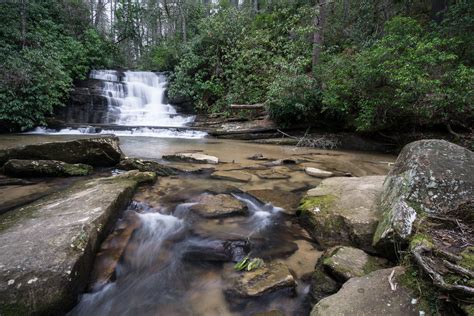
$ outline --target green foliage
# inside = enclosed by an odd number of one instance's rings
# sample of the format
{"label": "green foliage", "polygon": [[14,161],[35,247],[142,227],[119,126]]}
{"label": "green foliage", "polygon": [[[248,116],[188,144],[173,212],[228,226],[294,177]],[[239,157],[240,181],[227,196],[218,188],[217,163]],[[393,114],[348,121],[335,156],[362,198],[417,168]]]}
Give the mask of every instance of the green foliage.
{"label": "green foliage", "polygon": [[[65,17],[66,13],[60,5],[53,2],[38,1],[27,3],[24,7],[14,3],[4,3],[0,5],[0,58],[2,62],[2,71],[0,75],[0,121],[5,122],[15,128],[23,129],[32,127],[38,124],[44,124],[45,116],[51,114],[54,108],[62,105],[74,80],[83,79],[91,67],[103,67],[111,64],[110,52],[114,49],[93,29],[87,29],[82,23],[73,27]],[[82,3],[70,0],[63,3],[68,9],[75,8],[78,13],[83,11]],[[73,31],[80,31],[77,38]],[[23,22],[25,31],[21,31]],[[20,19],[24,13],[25,20]]]}
{"label": "green foliage", "polygon": [[264,261],[262,259],[258,258],[253,258],[251,259],[247,256],[246,256],[234,265],[234,269],[238,271],[242,271],[246,270],[247,271],[251,271],[259,268],[263,266],[264,265]]}
{"label": "green foliage", "polygon": [[431,33],[425,34],[420,24],[414,19],[403,17],[394,17],[386,26],[384,36],[372,46],[357,53],[345,52],[332,56],[327,56],[327,61],[319,69],[320,80],[324,83],[323,102],[325,111],[336,113],[345,117],[349,126],[361,131],[369,131],[400,128],[417,125],[427,126],[437,124],[458,124],[473,116],[473,97],[472,86],[474,71],[459,62],[459,57],[449,49],[454,43],[453,39],[439,37]]}

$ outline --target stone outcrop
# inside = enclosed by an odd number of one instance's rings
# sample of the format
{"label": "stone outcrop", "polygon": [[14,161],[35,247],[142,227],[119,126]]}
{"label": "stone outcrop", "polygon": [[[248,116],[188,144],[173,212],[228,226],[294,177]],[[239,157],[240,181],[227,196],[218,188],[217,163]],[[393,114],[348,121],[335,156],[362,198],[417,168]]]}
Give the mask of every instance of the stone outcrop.
{"label": "stone outcrop", "polygon": [[80,293],[85,290],[94,255],[102,241],[108,233],[114,220],[126,206],[132,197],[135,189],[139,183],[155,181],[156,177],[155,173],[143,173],[132,171],[118,176],[80,181],[67,189],[55,193],[21,208],[13,210],[0,216],[0,315],[13,314],[17,315],[34,314],[62,314],[70,309]]}
{"label": "stone outcrop", "polygon": [[194,153],[179,153],[168,155],[164,155],[162,158],[169,161],[185,162],[192,163],[213,164],[218,164],[219,160],[217,157],[209,155],[202,153],[196,153],[192,152]]}
{"label": "stone outcrop", "polygon": [[69,164],[61,161],[53,160],[31,160],[11,159],[4,164],[3,169],[5,174],[14,177],[57,177],[80,176],[84,176],[90,174],[93,170],[92,166],[84,164]]}
{"label": "stone outcrop", "polygon": [[341,289],[335,294],[325,298],[320,301],[313,307],[310,316],[355,315],[375,316],[384,315],[396,315],[415,316],[420,315],[420,308],[417,303],[416,296],[402,284],[400,280],[405,272],[402,267],[396,267],[375,271],[365,276],[352,278],[343,285]]}
{"label": "stone outcrop", "polygon": [[388,260],[381,258],[372,256],[359,249],[345,246],[336,246],[325,251],[316,264],[315,270],[312,275],[310,293],[312,301],[317,302],[324,298],[337,292],[344,282],[354,277],[360,277],[376,270],[388,267]]}
{"label": "stone outcrop", "polygon": [[118,137],[112,136],[103,137],[80,139],[70,141],[52,142],[30,145],[0,150],[0,166],[12,159],[47,160],[57,160],[72,164],[81,163],[96,166],[113,166],[120,162],[123,154],[119,146],[119,141]]}
{"label": "stone outcrop", "polygon": [[247,206],[242,202],[228,194],[219,194],[215,195],[207,194],[201,194],[196,200],[196,204],[190,207],[190,209],[201,216],[207,218],[213,218],[230,216],[239,215],[246,215],[248,212]]}
{"label": "stone outcrop", "polygon": [[375,246],[388,252],[393,251],[393,243],[407,244],[413,232],[413,226],[418,217],[423,214],[428,214],[440,217],[449,217],[473,221],[474,197],[474,153],[463,147],[441,140],[421,140],[409,144],[404,147],[392,169],[385,180],[383,193],[381,199],[381,209],[383,213],[383,219],[378,226],[373,241]]}
{"label": "stone outcrop", "polygon": [[296,281],[285,264],[281,263],[269,263],[258,269],[250,271],[232,274],[227,281],[229,284],[224,290],[226,295],[231,297],[235,296],[245,298],[257,297],[282,289],[294,290],[296,286]]}
{"label": "stone outcrop", "polygon": [[159,163],[154,161],[138,159],[139,158],[127,158],[120,161],[120,162],[116,167],[122,170],[138,170],[142,172],[155,172],[159,176],[165,176],[176,175],[177,173],[176,169]]}
{"label": "stone outcrop", "polygon": [[302,223],[316,241],[324,247],[328,247],[336,245],[352,245],[373,253],[372,239],[380,218],[378,203],[384,180],[384,176],[366,176],[364,177],[337,177],[324,179],[317,188],[309,190],[300,205],[299,212]]}

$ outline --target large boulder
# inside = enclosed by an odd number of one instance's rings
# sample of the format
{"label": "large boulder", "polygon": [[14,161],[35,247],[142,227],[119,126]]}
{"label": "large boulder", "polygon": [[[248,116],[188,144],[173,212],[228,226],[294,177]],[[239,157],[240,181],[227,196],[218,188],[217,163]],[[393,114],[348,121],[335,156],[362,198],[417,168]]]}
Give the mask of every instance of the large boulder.
{"label": "large boulder", "polygon": [[84,176],[90,174],[93,170],[92,166],[84,164],[71,164],[55,160],[31,160],[11,159],[4,164],[3,169],[6,175],[17,177],[57,177],[80,176]]}
{"label": "large boulder", "polygon": [[365,276],[352,278],[344,284],[342,288],[335,294],[325,298],[320,301],[313,308],[310,315],[315,316],[350,315],[379,316],[380,315],[395,315],[414,316],[421,315],[419,304],[417,304],[416,296],[409,289],[402,285],[401,280],[405,271],[402,267],[396,267],[394,268],[385,269],[375,271]]}
{"label": "large boulder", "polygon": [[119,141],[118,137],[112,136],[103,137],[80,139],[70,141],[52,142],[30,145],[0,150],[0,165],[2,165],[11,159],[49,160],[57,160],[73,164],[78,163],[82,163],[94,166],[113,166],[119,163],[123,154],[119,146]]}
{"label": "large boulder", "polygon": [[378,203],[383,186],[384,176],[367,176],[363,177],[337,177],[325,179],[316,188],[309,190],[301,202],[299,209],[299,214],[303,225],[317,242],[324,247],[330,247],[336,245],[352,245],[370,252],[374,252],[372,245],[372,239],[380,218]]}
{"label": "large boulder", "polygon": [[406,145],[401,152],[385,181],[383,193],[381,197],[381,211],[383,211],[383,218],[379,224],[373,239],[374,246],[387,252],[393,252],[395,242],[399,245],[407,244],[413,233],[413,228],[416,220],[426,214],[431,216],[456,218],[460,221],[466,220],[472,223],[474,216],[474,153],[467,149],[443,140],[421,140]]}
{"label": "large boulder", "polygon": [[21,208],[15,209],[0,216],[0,315],[19,315],[42,314],[47,315],[64,314],[72,307],[79,294],[85,290],[95,254],[120,212],[129,203],[138,184],[156,180],[156,175],[152,173],[129,172],[119,176],[81,181],[67,189],[55,193]]}
{"label": "large boulder", "polygon": [[215,195],[209,194],[203,194],[196,198],[196,204],[191,206],[191,210],[196,213],[203,217],[208,218],[213,218],[229,216],[240,215],[246,215],[248,212],[247,206],[242,202],[228,194],[219,194]]}
{"label": "large boulder", "polygon": [[319,258],[314,271],[312,275],[310,293],[312,301],[317,302],[326,297],[335,293],[339,290],[343,283],[351,278],[363,276],[376,270],[386,268],[389,262],[385,259],[369,255],[360,249],[344,246],[336,246],[325,251],[323,255]]}

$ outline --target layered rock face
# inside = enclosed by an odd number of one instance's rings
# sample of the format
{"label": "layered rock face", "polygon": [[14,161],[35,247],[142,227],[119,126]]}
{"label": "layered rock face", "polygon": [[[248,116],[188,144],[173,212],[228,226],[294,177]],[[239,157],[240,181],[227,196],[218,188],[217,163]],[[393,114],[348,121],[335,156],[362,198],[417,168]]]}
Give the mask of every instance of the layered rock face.
{"label": "layered rock face", "polygon": [[119,176],[82,181],[65,190],[53,194],[26,206],[4,214],[0,218],[0,252],[2,256],[2,263],[0,267],[0,314],[38,314],[42,313],[55,314],[63,313],[69,309],[79,294],[84,291],[91,268],[94,255],[119,213],[129,202],[133,195],[135,189],[139,183],[155,181],[156,177],[154,173],[143,173],[132,171]]}
{"label": "layered rock face", "polygon": [[61,161],[53,160],[27,160],[11,159],[4,164],[3,168],[6,175],[16,177],[56,177],[79,176],[84,176],[90,174],[93,170],[92,166],[84,164],[69,164]]}
{"label": "layered rock face", "polygon": [[53,142],[30,145],[0,150],[0,165],[2,165],[11,159],[46,160],[57,160],[72,164],[79,163],[87,164],[93,166],[113,166],[120,162],[123,154],[119,146],[119,139],[115,136],[108,136],[106,137],[91,138],[60,142]]}

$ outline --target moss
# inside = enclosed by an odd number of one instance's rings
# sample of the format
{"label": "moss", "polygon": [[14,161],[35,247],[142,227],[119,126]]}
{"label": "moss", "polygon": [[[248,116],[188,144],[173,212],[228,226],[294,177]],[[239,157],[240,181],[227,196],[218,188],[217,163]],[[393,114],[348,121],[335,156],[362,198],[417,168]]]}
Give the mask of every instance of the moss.
{"label": "moss", "polygon": [[462,258],[458,265],[460,265],[469,270],[474,271],[474,246],[473,248],[472,246],[467,248],[463,251],[460,254]]}
{"label": "moss", "polygon": [[298,209],[299,213],[303,215],[305,212],[312,211],[318,207],[320,211],[324,211],[328,209],[333,203],[336,198],[335,196],[331,195],[325,195],[323,196],[310,197],[308,196],[303,198]]}
{"label": "moss", "polygon": [[461,306],[462,310],[466,313],[466,315],[470,316],[474,316],[474,304],[469,304],[471,305],[465,305]]}
{"label": "moss", "polygon": [[92,166],[87,165],[83,164],[64,164],[63,167],[64,168],[64,172],[66,175],[77,176],[84,176],[90,174],[93,170]]}
{"label": "moss", "polygon": [[412,237],[410,243],[410,249],[413,249],[418,246],[422,245],[428,248],[433,248],[434,246],[432,238],[430,236],[420,233],[418,233]]}
{"label": "moss", "polygon": [[[426,280],[421,276],[416,268],[412,266],[407,266],[405,273],[401,276],[399,280],[401,284],[407,288],[411,289],[413,292],[418,294],[418,299],[419,309],[424,311],[428,314],[435,315],[440,314],[438,313],[439,307],[438,308],[439,303],[438,298],[440,294],[438,289],[433,286],[431,282]],[[405,261],[409,261],[407,258]]]}
{"label": "moss", "polygon": [[366,263],[363,268],[364,274],[368,274],[374,271],[385,268],[386,267],[380,260],[380,259],[372,257],[373,256],[368,256],[368,259]]}
{"label": "moss", "polygon": [[31,314],[31,310],[32,309],[27,306],[20,304],[5,304],[7,305],[0,304],[0,315],[5,316],[14,316],[27,315]]}

